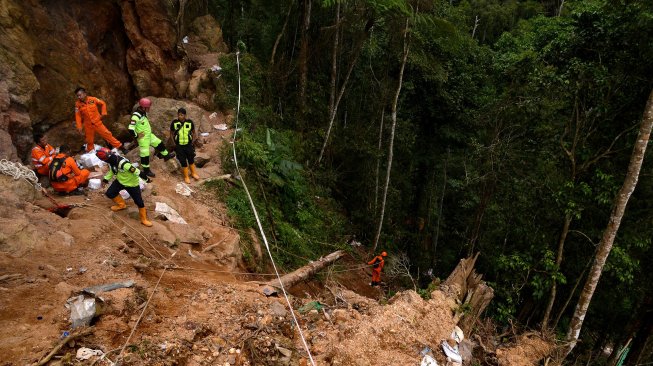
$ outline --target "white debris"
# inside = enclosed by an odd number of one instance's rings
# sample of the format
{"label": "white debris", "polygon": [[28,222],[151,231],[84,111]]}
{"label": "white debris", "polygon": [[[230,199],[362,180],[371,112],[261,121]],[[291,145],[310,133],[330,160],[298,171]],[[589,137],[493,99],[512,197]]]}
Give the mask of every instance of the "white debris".
{"label": "white debris", "polygon": [[96,190],[101,188],[101,179],[95,178],[91,179],[89,179],[88,186],[88,188],[92,190]]}
{"label": "white debris", "polygon": [[189,43],[189,39],[188,36],[185,36],[182,41],[184,44],[188,44]]}
{"label": "white debris", "polygon": [[100,350],[94,350],[89,348],[83,347],[82,347],[77,350],[76,357],[79,360],[87,360],[94,356],[102,356],[103,352]]}
{"label": "white debris", "polygon": [[84,154],[79,157],[78,161],[78,165],[80,165],[80,168],[90,168],[94,166],[103,167],[106,163],[99,159],[94,152],[90,152]]}
{"label": "white debris", "polygon": [[214,72],[218,72],[222,70],[220,66],[216,64],[217,65],[214,65],[209,69]]}
{"label": "white debris", "polygon": [[210,119],[214,119],[217,118],[217,112],[213,112],[209,117]]}
{"label": "white debris", "polygon": [[208,132],[204,132],[202,133],[199,134],[203,137],[205,137],[209,136],[209,133]]}
{"label": "white debris", "polygon": [[162,215],[171,222],[181,224],[188,224],[179,214],[176,210],[175,210],[165,203],[160,202],[156,202],[155,211],[156,214]]}
{"label": "white debris", "polygon": [[431,356],[429,355],[425,355],[421,361],[420,366],[438,366],[438,364],[436,360]]}
{"label": "white debris", "polygon": [[176,193],[180,194],[184,196],[190,196],[190,195],[195,192],[186,184],[181,182],[177,184],[175,189]]}
{"label": "white debris", "polygon": [[223,123],[224,124],[219,124],[212,126],[217,130],[224,131],[228,129],[227,125]]}

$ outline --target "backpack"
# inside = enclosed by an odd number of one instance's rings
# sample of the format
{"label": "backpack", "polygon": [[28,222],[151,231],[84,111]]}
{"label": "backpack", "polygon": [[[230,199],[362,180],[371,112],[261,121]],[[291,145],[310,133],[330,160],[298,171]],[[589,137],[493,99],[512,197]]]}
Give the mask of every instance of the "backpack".
{"label": "backpack", "polygon": [[54,158],[49,166],[49,178],[51,182],[66,182],[68,179],[68,175],[61,170],[66,166],[65,161],[68,157],[64,157],[60,158]]}

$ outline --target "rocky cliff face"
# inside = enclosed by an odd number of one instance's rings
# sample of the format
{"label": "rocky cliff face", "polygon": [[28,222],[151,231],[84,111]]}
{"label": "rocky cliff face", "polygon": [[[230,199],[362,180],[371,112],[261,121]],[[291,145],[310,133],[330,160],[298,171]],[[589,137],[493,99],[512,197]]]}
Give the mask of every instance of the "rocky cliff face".
{"label": "rocky cliff face", "polygon": [[[189,7],[180,14],[178,1],[156,0],[98,0],[91,2],[79,0],[2,0],[0,4],[0,158],[25,160],[32,146],[32,134],[35,130],[46,132],[54,146],[65,142],[74,146],[83,142],[71,125],[74,118],[74,88],[79,85],[86,87],[90,95],[100,97],[108,103],[109,116],[106,120],[109,129],[120,135],[125,126],[119,126],[119,117],[129,112],[135,100],[142,96],[151,95],[163,97],[196,99],[202,93],[203,107],[211,107],[211,98],[200,91],[189,95],[188,88],[192,73],[204,66],[190,61],[199,52],[217,60],[217,51],[226,52],[219,27],[213,18],[202,13],[201,7]],[[209,43],[208,47],[190,47],[187,51],[182,40],[188,30],[192,39]],[[200,25],[193,23],[197,19],[204,19]]]}

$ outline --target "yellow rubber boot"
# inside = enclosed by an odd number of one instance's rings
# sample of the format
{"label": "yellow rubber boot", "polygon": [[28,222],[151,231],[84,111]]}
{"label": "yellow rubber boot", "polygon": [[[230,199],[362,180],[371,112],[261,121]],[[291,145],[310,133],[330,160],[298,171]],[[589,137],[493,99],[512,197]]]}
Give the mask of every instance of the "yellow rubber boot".
{"label": "yellow rubber boot", "polygon": [[141,222],[144,226],[150,227],[153,225],[152,222],[148,221],[146,212],[146,208],[142,207],[144,208],[139,208],[139,214]]}
{"label": "yellow rubber boot", "polygon": [[117,195],[117,196],[113,198],[113,201],[118,205],[112,206],[111,205],[111,210],[115,212],[118,211],[128,208],[123,198],[119,195]]}
{"label": "yellow rubber boot", "polygon": [[196,171],[196,167],[195,164],[190,164],[190,169],[191,175],[195,180],[199,180],[200,178]]}
{"label": "yellow rubber boot", "polygon": [[190,182],[188,171],[189,170],[188,167],[182,167],[182,171],[185,183],[189,184]]}

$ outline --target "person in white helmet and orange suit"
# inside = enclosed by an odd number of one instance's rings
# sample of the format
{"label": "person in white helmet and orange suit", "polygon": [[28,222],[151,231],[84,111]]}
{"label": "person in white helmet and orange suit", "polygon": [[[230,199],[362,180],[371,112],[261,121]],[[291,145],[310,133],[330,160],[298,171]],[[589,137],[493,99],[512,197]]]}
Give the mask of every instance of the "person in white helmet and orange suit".
{"label": "person in white helmet and orange suit", "polygon": [[132,113],[130,124],[128,128],[137,140],[139,147],[139,154],[141,161],[141,166],[145,174],[149,177],[156,177],[150,168],[150,147],[154,148],[156,152],[156,156],[166,161],[175,157],[174,152],[168,152],[164,143],[152,131],[150,123],[147,114],[152,103],[150,99],[146,98],[140,98],[136,111]]}

